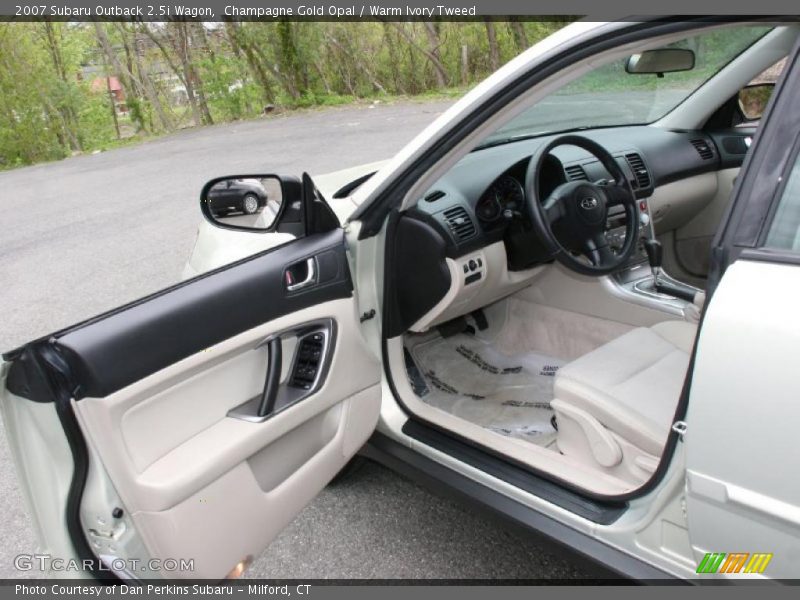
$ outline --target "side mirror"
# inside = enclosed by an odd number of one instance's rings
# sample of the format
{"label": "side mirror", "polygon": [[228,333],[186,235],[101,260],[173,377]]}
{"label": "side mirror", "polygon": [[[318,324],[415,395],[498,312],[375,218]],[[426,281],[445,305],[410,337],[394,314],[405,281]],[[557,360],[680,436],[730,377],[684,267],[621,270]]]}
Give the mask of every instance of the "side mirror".
{"label": "side mirror", "polygon": [[628,74],[655,74],[661,77],[665,73],[693,70],[695,63],[695,52],[689,49],[673,48],[663,48],[659,49],[649,50],[630,56],[626,63],[625,69]]}
{"label": "side mirror", "polygon": [[271,174],[227,176],[213,179],[204,185],[201,194],[201,211],[208,221],[218,227],[232,230],[261,233],[278,232],[291,234],[296,237],[329,231],[340,226],[338,219],[315,187],[310,177],[304,173],[302,180],[291,176],[279,176]]}
{"label": "side mirror", "polygon": [[759,120],[762,116],[770,99],[775,87],[775,83],[760,83],[747,86],[741,89],[738,94],[738,101],[740,110],[746,121],[754,121]]}
{"label": "side mirror", "polygon": [[208,221],[221,228],[253,232],[265,232],[279,231],[302,235],[303,228],[301,184],[297,178],[260,174],[262,175],[240,175],[217,178],[210,181],[205,185],[201,193],[201,211]]}

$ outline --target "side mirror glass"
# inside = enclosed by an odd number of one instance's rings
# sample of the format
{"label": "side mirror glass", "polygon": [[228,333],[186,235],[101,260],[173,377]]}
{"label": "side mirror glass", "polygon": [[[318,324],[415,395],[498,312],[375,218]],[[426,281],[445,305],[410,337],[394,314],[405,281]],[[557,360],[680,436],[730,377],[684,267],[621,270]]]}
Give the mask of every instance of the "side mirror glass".
{"label": "side mirror glass", "polygon": [[[201,208],[206,219],[218,226],[229,229],[260,232],[272,231],[288,208],[287,199],[291,205],[291,200],[285,191],[290,188],[282,178],[275,175],[240,175],[214,179],[205,185],[201,194]],[[299,194],[296,190],[298,215],[293,220],[289,214],[289,221],[300,222],[299,203]]]}
{"label": "side mirror glass", "polygon": [[626,62],[625,71],[630,74],[655,74],[659,76],[668,73],[692,70],[695,65],[695,52],[689,49],[673,48],[662,48],[660,49],[648,50],[641,53],[632,55]]}
{"label": "side mirror glass", "polygon": [[762,83],[747,86],[739,91],[738,96],[738,103],[743,116],[748,121],[755,121],[760,119],[764,112],[774,90],[775,83]]}

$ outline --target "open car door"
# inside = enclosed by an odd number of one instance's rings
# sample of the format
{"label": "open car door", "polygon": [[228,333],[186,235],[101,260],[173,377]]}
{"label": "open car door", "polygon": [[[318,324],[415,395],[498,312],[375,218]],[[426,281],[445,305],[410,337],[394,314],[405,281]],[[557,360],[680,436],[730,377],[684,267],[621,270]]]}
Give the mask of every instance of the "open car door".
{"label": "open car door", "polygon": [[11,446],[45,554],[91,561],[94,576],[151,578],[158,577],[219,580],[239,573],[345,465],[373,432],[380,408],[380,364],[362,339],[342,228],[307,236],[211,272],[5,354],[2,369],[2,408]]}
{"label": "open car door", "polygon": [[797,294],[800,289],[800,109],[796,100],[800,89],[800,44],[792,53],[741,172],[732,207],[714,245],[711,276],[715,287],[705,313],[699,337],[686,421],[686,501],[690,538],[698,573],[702,577],[794,579],[798,577],[798,536],[800,532],[800,487],[797,482],[797,424],[800,420],[796,360],[800,337],[800,321],[797,317]]}

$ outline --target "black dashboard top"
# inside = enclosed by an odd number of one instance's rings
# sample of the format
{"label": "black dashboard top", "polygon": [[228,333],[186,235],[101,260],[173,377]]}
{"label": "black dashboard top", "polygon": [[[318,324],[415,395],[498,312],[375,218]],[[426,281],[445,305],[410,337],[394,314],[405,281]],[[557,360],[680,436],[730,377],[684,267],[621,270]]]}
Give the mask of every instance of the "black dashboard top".
{"label": "black dashboard top", "polygon": [[[502,210],[519,211],[529,192],[524,189],[525,174],[530,158],[540,146],[554,139],[555,135],[523,140],[477,150],[467,155],[422,196],[416,207],[423,214],[434,219],[449,236],[449,254],[457,256],[502,239]],[[718,150],[719,136],[697,131],[671,131],[649,126],[635,126],[598,129],[576,132],[601,144],[616,158],[629,178],[638,198],[650,197],[656,187],[694,175],[730,166],[731,153]],[[541,178],[540,198],[544,198],[558,185],[569,180],[582,179],[594,181],[611,177],[597,159],[583,150],[572,146],[556,147],[547,160]],[[726,143],[731,146],[730,138],[745,138],[753,133],[744,130],[726,133]]]}

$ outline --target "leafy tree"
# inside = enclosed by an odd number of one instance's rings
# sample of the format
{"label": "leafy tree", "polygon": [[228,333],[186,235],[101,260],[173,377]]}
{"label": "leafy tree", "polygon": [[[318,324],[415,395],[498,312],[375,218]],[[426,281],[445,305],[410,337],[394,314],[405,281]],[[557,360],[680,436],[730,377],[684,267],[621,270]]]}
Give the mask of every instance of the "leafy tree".
{"label": "leafy tree", "polygon": [[[566,18],[549,23],[515,19],[508,22],[494,21],[368,22],[320,22],[294,21],[199,23],[189,21],[89,23],[38,22],[0,23],[0,169],[58,159],[74,153],[102,149],[127,140],[188,127],[259,116],[276,109],[345,102],[357,98],[422,94],[458,85],[471,86],[528,46],[565,24]],[[122,99],[108,88],[109,76],[121,82]]]}

